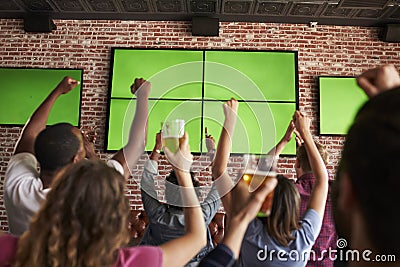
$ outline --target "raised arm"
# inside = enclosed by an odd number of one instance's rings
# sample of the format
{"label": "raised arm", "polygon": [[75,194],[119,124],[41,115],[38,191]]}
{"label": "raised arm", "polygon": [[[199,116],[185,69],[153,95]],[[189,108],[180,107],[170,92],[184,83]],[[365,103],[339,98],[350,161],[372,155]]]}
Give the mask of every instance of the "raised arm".
{"label": "raised arm", "polygon": [[249,193],[248,186],[242,179],[232,191],[232,196],[235,200],[235,202],[231,204],[231,218],[227,222],[227,231],[224,237],[223,243],[229,247],[233,251],[236,258],[238,257],[243,237],[246,231],[248,224],[255,218],[261,207],[267,195],[273,191],[277,184],[277,180],[274,178],[269,179],[257,188],[253,193]]}
{"label": "raised arm", "polygon": [[164,151],[174,170],[180,186],[182,198],[184,206],[183,210],[184,210],[185,234],[181,237],[170,241],[160,246],[163,252],[163,266],[182,266],[197,254],[200,249],[206,245],[206,229],[205,229],[203,216],[198,199],[193,186],[190,174],[190,168],[193,158],[189,149],[187,132],[184,137],[180,145],[180,150],[173,154],[164,146]]}
{"label": "raised arm", "polygon": [[311,134],[310,129],[310,119],[297,110],[293,116],[293,120],[297,129],[300,133],[304,141],[304,144],[307,154],[309,160],[310,166],[315,178],[315,182],[310,198],[308,205],[308,208],[313,209],[319,213],[321,217],[323,217],[327,198],[328,190],[328,181],[329,179],[326,167],[322,158],[318,151]]}
{"label": "raised arm", "polygon": [[357,81],[358,85],[362,88],[369,98],[370,98],[378,94],[388,90],[393,89],[400,86],[400,78],[399,74],[396,69],[393,65],[385,65],[369,70],[357,77]]}
{"label": "raised arm", "polygon": [[85,130],[81,130],[82,135],[83,137],[83,141],[87,159],[99,159],[99,158],[95,151],[94,144],[97,138],[97,134],[94,127],[90,127],[90,128]]}
{"label": "raised arm", "polygon": [[[214,182],[207,196],[201,204],[201,207],[203,212],[203,216],[205,220],[206,224],[209,224],[215,215],[219,208],[221,203],[220,197]],[[209,133],[207,127],[205,127],[205,142],[207,150],[207,155],[212,165],[215,155],[215,141],[214,137],[210,134]]]}
{"label": "raised arm", "polygon": [[[233,263],[239,256],[242,241],[249,223],[255,218],[257,213],[260,209],[267,195],[273,191],[277,184],[277,179],[269,179],[253,192],[249,193],[247,184],[241,179],[232,191],[232,198],[235,199],[235,203],[231,203],[231,216],[227,218],[227,225],[223,241],[216,249],[208,254],[202,261],[198,267],[227,266],[232,266]],[[225,253],[226,256],[222,257]]]}
{"label": "raised arm", "polygon": [[156,134],[156,138],[154,147],[149,157],[150,159],[151,160],[158,161],[162,147],[162,141],[161,130]]}
{"label": "raised arm", "polygon": [[14,152],[16,154],[26,152],[34,154],[34,145],[36,138],[41,131],[45,129],[49,114],[53,106],[56,101],[61,95],[69,92],[80,83],[70,77],[64,77],[63,79],[41,104],[32,115],[24,127],[21,134],[20,138],[17,142]]}
{"label": "raised arm", "polygon": [[218,184],[217,188],[220,194],[223,205],[225,210],[227,214],[229,214],[230,200],[231,196],[229,190],[233,187],[233,183],[228,174],[226,170],[229,159],[231,148],[232,138],[234,130],[236,123],[238,106],[238,102],[232,98],[223,105],[225,119],[219,140],[216,153],[212,168],[212,177],[214,181]]}
{"label": "raised arm", "polygon": [[131,87],[131,90],[137,97],[136,109],[133,121],[131,125],[128,141],[127,145],[116,153],[113,157],[114,160],[116,160],[123,166],[125,178],[129,178],[130,174],[130,168],[136,165],[138,160],[144,151],[146,138],[147,128],[148,106],[148,98],[151,88],[151,84],[142,78],[138,79],[137,77]]}
{"label": "raised arm", "polygon": [[293,136],[293,132],[296,136],[296,141],[298,145],[301,145],[302,143],[302,138],[298,131],[296,129],[293,120],[291,120],[285,133],[281,140],[279,141],[275,147],[268,152],[268,155],[275,156],[279,156],[282,152],[283,150],[286,146],[291,140]]}
{"label": "raised arm", "polygon": [[142,202],[145,210],[149,218],[152,219],[154,214],[157,210],[162,204],[157,200],[157,194],[154,182],[154,178],[158,173],[158,160],[160,155],[160,151],[162,147],[161,131],[156,134],[156,141],[152,152],[149,157],[149,159],[145,162],[141,180],[140,182],[141,186],[141,192]]}
{"label": "raised arm", "polygon": [[207,155],[211,163],[213,162],[215,155],[215,150],[216,152],[215,145],[215,141],[214,137],[210,134],[209,135],[208,130],[206,126],[205,128],[205,142],[207,150]]}

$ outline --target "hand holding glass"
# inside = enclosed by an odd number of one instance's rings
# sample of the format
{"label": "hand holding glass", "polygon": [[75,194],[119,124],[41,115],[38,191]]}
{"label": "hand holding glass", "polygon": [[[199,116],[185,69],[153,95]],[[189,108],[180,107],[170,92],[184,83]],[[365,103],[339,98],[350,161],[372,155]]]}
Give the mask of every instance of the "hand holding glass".
{"label": "hand holding glass", "polygon": [[[256,190],[261,184],[265,182],[269,179],[275,179],[277,175],[276,170],[277,158],[269,155],[261,156],[257,162],[254,155],[245,155],[244,158],[246,166],[242,178],[246,183],[249,187],[249,191],[252,192]],[[270,215],[272,207],[274,191],[267,195],[257,215],[259,217],[266,217]]]}

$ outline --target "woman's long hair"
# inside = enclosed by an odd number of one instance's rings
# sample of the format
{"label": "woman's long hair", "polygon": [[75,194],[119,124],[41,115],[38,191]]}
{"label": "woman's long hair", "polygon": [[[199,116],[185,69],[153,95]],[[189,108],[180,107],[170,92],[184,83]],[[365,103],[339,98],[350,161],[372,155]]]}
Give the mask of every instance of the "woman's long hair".
{"label": "woman's long hair", "polygon": [[295,239],[291,232],[300,228],[299,220],[300,218],[299,211],[300,213],[300,196],[296,187],[289,179],[281,175],[277,175],[278,183],[274,191],[273,203],[270,216],[266,219],[266,227],[269,233],[277,242],[283,246],[288,246],[290,241]]}
{"label": "woman's long hair", "polygon": [[15,262],[13,266],[28,266],[41,267],[52,266],[57,267],[88,266],[112,266],[116,259],[118,249],[129,241],[128,227],[129,205],[125,193],[125,181],[124,177],[101,161],[84,160],[64,170],[55,180],[45,202],[38,213],[34,216],[28,231],[24,233],[20,239]]}

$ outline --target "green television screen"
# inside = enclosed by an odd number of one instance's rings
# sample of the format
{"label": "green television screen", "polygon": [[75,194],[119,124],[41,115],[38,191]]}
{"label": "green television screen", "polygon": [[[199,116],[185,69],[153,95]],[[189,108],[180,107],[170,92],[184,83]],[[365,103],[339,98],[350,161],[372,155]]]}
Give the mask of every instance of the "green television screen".
{"label": "green television screen", "polygon": [[[185,129],[189,135],[189,142],[192,152],[197,153],[201,151],[200,143],[201,137],[201,101],[156,100],[149,100],[148,134],[146,148],[147,151],[151,151],[155,144],[155,135],[161,130],[161,126],[164,121],[174,119],[185,119]],[[136,106],[136,99],[111,99],[110,108],[110,112],[108,128],[108,150],[118,150],[124,146],[127,142],[129,132],[134,115]]]}
{"label": "green television screen", "polygon": [[0,68],[0,79],[2,82],[2,91],[0,99],[0,124],[5,125],[24,125],[35,110],[66,75],[82,82],[69,93],[59,97],[49,115],[48,124],[49,125],[61,122],[68,122],[79,127],[80,118],[81,88],[82,84],[83,70],[77,69],[39,69],[17,68]]}
{"label": "green television screen", "polygon": [[152,85],[151,98],[188,99],[202,99],[202,81],[203,51],[179,50],[165,50],[123,49],[114,49],[111,80],[111,98],[131,98],[132,96],[128,89],[133,82],[134,78],[141,77],[151,81]]}
{"label": "green television screen", "polygon": [[[151,151],[154,145],[155,134],[160,130],[162,122],[168,119],[185,119],[185,129],[189,134],[190,146],[193,153],[205,153],[204,128],[208,128],[210,133],[217,139],[220,133],[223,122],[222,103],[232,97],[239,100],[239,118],[235,132],[232,152],[238,154],[247,153],[266,154],[284,134],[297,105],[297,52],[259,51],[193,50],[141,49],[114,48],[112,52],[112,67],[110,71],[110,83],[108,125],[106,147],[108,151],[119,150],[127,141],[130,124],[133,118],[136,101],[129,88],[135,77],[142,77],[150,81],[152,85],[149,102],[149,118],[146,150]],[[291,142],[284,151],[284,154],[295,155],[295,142]]]}
{"label": "green television screen", "polygon": [[237,100],[272,101],[279,101],[296,102],[296,54],[292,52],[258,52],[254,51],[250,52],[244,51],[205,51],[205,87],[204,94],[206,99],[219,99],[217,100],[230,99],[233,95]]}
{"label": "green television screen", "polygon": [[[232,153],[244,154],[250,151],[256,154],[265,154],[269,152],[284,135],[289,124],[296,109],[296,103],[273,103],[243,102],[239,102],[238,117],[235,130],[232,141]],[[222,102],[212,101],[207,101],[204,103],[203,128],[208,127],[208,133],[212,135],[218,144],[219,137],[224,121]],[[289,155],[296,155],[296,145],[295,141],[291,140],[282,153]]]}
{"label": "green television screen", "polygon": [[345,135],[352,123],[359,108],[367,101],[367,97],[363,91],[359,87],[356,82],[356,78],[352,77],[327,77],[321,76],[319,79],[319,114],[320,120],[319,129],[319,133],[323,135]]}

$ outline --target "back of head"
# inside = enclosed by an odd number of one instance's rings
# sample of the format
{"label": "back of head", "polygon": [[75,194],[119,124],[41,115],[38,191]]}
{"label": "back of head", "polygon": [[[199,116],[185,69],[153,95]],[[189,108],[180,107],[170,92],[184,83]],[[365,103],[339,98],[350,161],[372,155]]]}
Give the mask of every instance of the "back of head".
{"label": "back of head", "polygon": [[355,192],[355,197],[367,228],[367,235],[371,241],[376,253],[394,254],[400,258],[400,249],[398,245],[398,238],[400,234],[400,216],[397,205],[400,199],[400,183],[398,166],[400,166],[400,88],[380,94],[371,99],[360,110],[347,136],[340,165],[340,171],[348,173]]}
{"label": "back of head", "polygon": [[39,134],[35,141],[35,154],[40,164],[40,166],[43,170],[52,171],[56,171],[72,162],[74,158],[77,154],[83,142],[73,131],[74,127],[70,124],[66,123],[62,123],[47,127],[41,132]]}
{"label": "back of head", "polygon": [[299,229],[300,196],[296,186],[286,177],[281,175],[277,176],[278,183],[274,191],[273,203],[270,216],[267,218],[266,225],[269,234],[279,243],[284,246],[288,246],[289,242],[294,239],[291,233],[294,230]]}
{"label": "back of head", "polygon": [[[181,197],[180,189],[179,187],[179,183],[175,173],[173,169],[167,177],[166,176],[165,191],[165,197],[167,204],[178,209],[182,209],[183,203]],[[195,187],[199,187],[200,185],[199,181],[195,179],[194,172],[190,172],[192,180],[193,186]],[[197,189],[196,191],[198,198],[200,194],[200,193]]]}
{"label": "back of head", "polygon": [[[303,172],[312,172],[308,157],[306,149],[304,145],[301,146],[297,148],[296,156],[299,162],[300,166]],[[314,142],[326,166],[328,164],[329,160],[329,154],[325,148],[324,146],[317,142]]]}
{"label": "back of head", "polygon": [[115,254],[116,250],[127,243],[129,238],[128,227],[129,205],[125,195],[125,179],[116,171],[100,161],[85,160],[70,166],[61,172],[60,176],[56,177],[45,203],[33,219],[28,230],[20,239],[17,255],[16,266],[112,266],[116,259]]}

